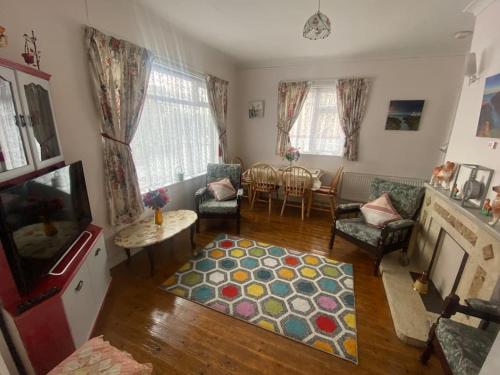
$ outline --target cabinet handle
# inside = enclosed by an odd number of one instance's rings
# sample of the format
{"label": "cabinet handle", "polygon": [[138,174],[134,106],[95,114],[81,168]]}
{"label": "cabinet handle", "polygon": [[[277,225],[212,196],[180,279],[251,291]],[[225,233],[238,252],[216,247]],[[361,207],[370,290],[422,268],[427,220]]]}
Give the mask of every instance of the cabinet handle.
{"label": "cabinet handle", "polygon": [[98,248],[95,252],[95,256],[98,256],[101,250],[101,248]]}
{"label": "cabinet handle", "polygon": [[80,291],[83,287],[84,282],[82,281],[84,280],[80,280],[75,289],[76,292]]}

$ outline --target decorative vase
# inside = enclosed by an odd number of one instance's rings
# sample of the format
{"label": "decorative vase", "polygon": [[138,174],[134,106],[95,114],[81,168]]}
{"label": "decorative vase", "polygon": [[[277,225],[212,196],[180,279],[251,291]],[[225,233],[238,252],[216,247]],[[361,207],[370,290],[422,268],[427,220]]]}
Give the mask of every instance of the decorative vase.
{"label": "decorative vase", "polygon": [[161,209],[162,208],[156,208],[155,211],[154,217],[156,226],[157,225],[160,225],[160,227],[163,223],[163,213]]}

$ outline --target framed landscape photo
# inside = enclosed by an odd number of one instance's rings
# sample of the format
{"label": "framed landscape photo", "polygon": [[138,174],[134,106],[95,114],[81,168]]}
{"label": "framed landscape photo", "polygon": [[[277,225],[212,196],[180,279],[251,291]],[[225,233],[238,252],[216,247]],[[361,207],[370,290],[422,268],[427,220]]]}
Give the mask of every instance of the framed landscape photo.
{"label": "framed landscape photo", "polygon": [[249,102],[249,117],[250,119],[260,117],[264,117],[264,113],[265,101],[263,100],[255,100],[257,101],[253,101]]}
{"label": "framed landscape photo", "polygon": [[476,133],[476,137],[500,138],[500,74],[496,74],[496,75],[486,78],[484,91],[480,114]]}
{"label": "framed landscape photo", "polygon": [[424,100],[391,100],[390,102],[388,115],[385,128],[387,130],[402,130],[415,131],[419,129],[420,122],[424,104]]}

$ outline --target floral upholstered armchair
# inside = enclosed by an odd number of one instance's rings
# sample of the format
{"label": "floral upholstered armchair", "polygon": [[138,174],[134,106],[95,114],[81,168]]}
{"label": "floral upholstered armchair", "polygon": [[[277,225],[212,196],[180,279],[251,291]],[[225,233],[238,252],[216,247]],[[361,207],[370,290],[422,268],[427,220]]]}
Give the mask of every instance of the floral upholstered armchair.
{"label": "floral upholstered armchair", "polygon": [[422,203],[425,189],[405,184],[375,178],[372,182],[370,188],[370,201],[375,199],[387,192],[390,197],[392,204],[402,219],[390,222],[381,228],[369,226],[363,218],[360,210],[363,203],[356,203],[340,204],[336,209],[331,231],[331,236],[329,247],[331,251],[337,234],[372,254],[375,258],[374,267],[374,272],[376,276],[381,260],[385,254],[402,249],[405,257],[415,220]]}
{"label": "floral upholstered armchair", "polygon": [[[224,218],[235,219],[237,224],[237,233],[240,234],[240,205],[244,190],[240,188],[241,178],[241,166],[238,164],[221,164],[209,163],[207,167],[207,173],[206,178],[207,186],[199,189],[195,194],[195,201],[196,211],[199,218]],[[234,199],[221,201],[217,201],[208,189],[208,184],[222,179],[228,177],[232,185],[237,193]],[[200,226],[198,220],[197,227],[199,233]]]}
{"label": "floral upholstered armchair", "polygon": [[[437,355],[446,374],[463,375],[475,375],[479,373],[493,344],[498,333],[498,323],[500,323],[500,305],[492,302],[474,298],[464,300],[467,305],[461,305],[458,295],[450,295],[445,299],[443,311],[435,324],[431,327],[426,347],[420,358],[421,362],[425,364],[433,351]],[[457,312],[483,320],[478,329],[474,327],[449,319]],[[497,324],[489,324],[491,322]]]}

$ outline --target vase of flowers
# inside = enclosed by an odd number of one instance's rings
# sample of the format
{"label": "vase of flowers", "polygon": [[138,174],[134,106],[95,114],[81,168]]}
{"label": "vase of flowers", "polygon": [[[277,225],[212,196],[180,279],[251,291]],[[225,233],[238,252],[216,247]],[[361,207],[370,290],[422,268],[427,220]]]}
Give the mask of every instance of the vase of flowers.
{"label": "vase of flowers", "polygon": [[152,208],[155,212],[154,216],[155,224],[159,225],[163,225],[163,214],[162,209],[170,200],[170,199],[167,193],[168,189],[166,188],[161,188],[154,191],[150,191],[143,196],[143,200],[146,207]]}
{"label": "vase of flowers", "polygon": [[284,159],[288,160],[290,164],[290,168],[291,167],[294,161],[298,161],[300,157],[300,153],[299,148],[291,147],[289,147],[286,151],[284,155]]}

